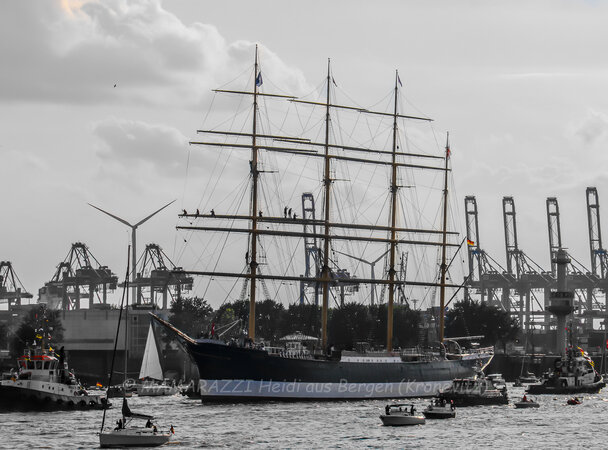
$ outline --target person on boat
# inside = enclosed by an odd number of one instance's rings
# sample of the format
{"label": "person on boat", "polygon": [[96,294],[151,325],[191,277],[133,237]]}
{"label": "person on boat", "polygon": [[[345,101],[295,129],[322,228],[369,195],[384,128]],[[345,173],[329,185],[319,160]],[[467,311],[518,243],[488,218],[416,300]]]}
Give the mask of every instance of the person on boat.
{"label": "person on boat", "polygon": [[385,415],[390,415],[390,407],[391,406],[387,405],[385,407]]}
{"label": "person on boat", "polygon": [[454,401],[452,400],[450,400],[450,406],[451,410],[455,410],[455,408]]}
{"label": "person on boat", "polygon": [[145,426],[147,428],[152,428],[153,426],[153,424],[150,419],[148,419]]}
{"label": "person on boat", "polygon": [[415,414],[416,410],[413,404],[411,407],[410,414],[413,415]]}
{"label": "person on boat", "polygon": [[526,395],[525,393],[522,399],[523,402],[528,402],[528,400]]}
{"label": "person on boat", "polygon": [[158,430],[157,429],[156,425],[153,425],[153,433],[157,433]]}
{"label": "person on boat", "polygon": [[170,432],[173,434],[175,434],[174,428],[172,424],[171,424],[170,428]]}

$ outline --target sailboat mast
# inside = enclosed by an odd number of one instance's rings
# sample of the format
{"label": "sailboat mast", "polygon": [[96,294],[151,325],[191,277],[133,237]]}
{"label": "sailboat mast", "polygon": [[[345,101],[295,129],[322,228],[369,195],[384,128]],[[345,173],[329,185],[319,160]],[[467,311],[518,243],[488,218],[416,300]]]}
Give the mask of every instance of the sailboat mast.
{"label": "sailboat mast", "polygon": [[387,310],[387,352],[391,352],[393,348],[392,346],[393,336],[393,316],[394,294],[395,267],[396,245],[396,227],[397,205],[397,195],[398,191],[397,180],[396,149],[397,151],[397,134],[398,128],[397,124],[398,92],[398,81],[399,83],[398,71],[396,71],[394,94],[393,134],[392,153],[391,199],[390,226],[390,231],[391,239],[390,244],[389,283],[389,294]]}
{"label": "sailboat mast", "polygon": [[250,170],[252,177],[251,216],[251,239],[250,272],[251,276],[248,333],[250,339],[255,339],[255,309],[256,295],[257,259],[257,236],[258,214],[258,180],[259,176],[258,165],[258,149],[256,145],[257,123],[258,99],[258,88],[261,83],[261,76],[259,72],[258,57],[258,47],[256,44],[255,55],[253,98],[252,156],[250,164]]}
{"label": "sailboat mast", "polygon": [[331,160],[329,154],[330,147],[329,142],[330,108],[330,89],[331,83],[330,60],[328,58],[326,101],[325,135],[324,182],[325,191],[324,214],[324,243],[322,277],[323,292],[322,299],[322,348],[325,352],[327,348],[327,328],[328,312],[329,286],[330,277],[329,262],[330,234],[330,190],[331,186],[330,169],[330,164]]}
{"label": "sailboat mast", "polygon": [[447,133],[446,140],[445,166],[444,177],[443,204],[443,224],[442,229],[443,233],[442,238],[442,260],[440,268],[441,272],[440,293],[440,306],[439,329],[439,340],[442,345],[444,338],[445,303],[445,288],[447,268],[446,262],[447,224],[448,190],[448,163],[450,154],[449,143],[449,133]]}

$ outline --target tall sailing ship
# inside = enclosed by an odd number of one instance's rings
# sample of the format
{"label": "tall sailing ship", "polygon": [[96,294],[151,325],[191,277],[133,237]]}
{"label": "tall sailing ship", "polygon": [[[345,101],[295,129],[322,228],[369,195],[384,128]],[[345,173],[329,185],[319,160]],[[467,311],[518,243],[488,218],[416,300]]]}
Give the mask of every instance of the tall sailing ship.
{"label": "tall sailing ship", "polygon": [[[160,318],[155,319],[174,332],[198,366],[200,377],[200,393],[203,401],[231,401],[239,399],[327,399],[392,398],[431,396],[451,385],[453,379],[469,377],[488,364],[492,357],[492,349],[478,349],[469,353],[451,354],[445,350],[443,330],[447,265],[445,248],[450,246],[447,232],[449,148],[447,143],[444,155],[404,152],[398,146],[399,122],[403,120],[427,121],[431,119],[400,114],[398,101],[401,82],[396,71],[392,112],[383,112],[332,103],[332,85],[336,86],[329,63],[324,87],[325,101],[309,101],[286,95],[261,92],[263,81],[256,48],[252,90],[216,90],[216,92],[239,95],[253,100],[251,132],[198,130],[205,135],[220,136],[235,142],[196,141],[190,144],[222,149],[250,150],[250,201],[248,214],[224,215],[212,210],[209,214],[184,212],[180,215],[190,223],[176,228],[190,231],[241,233],[249,236],[246,256],[248,271],[191,271],[187,273],[207,277],[246,278],[249,285],[248,337],[240,343],[211,339],[193,339]],[[330,253],[334,244],[346,240],[388,246],[386,279],[356,279],[357,283],[383,286],[388,290],[386,344],[385,350],[371,352],[335,351],[328,339],[328,314],[330,291],[345,282],[331,267]],[[393,349],[393,312],[397,290],[403,283],[396,275],[398,245],[431,246],[441,250],[440,282],[407,281],[407,285],[440,288],[439,339],[441,351],[415,356]],[[283,352],[256,344],[256,301],[260,284],[264,287],[265,280],[316,284],[322,290],[320,344],[311,352]],[[260,157],[262,152],[288,155],[294,158],[319,158],[322,162],[322,180],[323,218],[317,219],[288,214],[273,216],[261,210],[260,193],[260,177],[264,172]],[[337,162],[388,168],[390,172],[389,220],[387,226],[337,221],[332,217],[332,184],[336,179],[333,165]],[[398,227],[399,170],[405,169],[431,171],[444,175],[442,230]],[[300,136],[259,133],[260,99],[291,102],[302,106],[322,108],[324,112],[324,139],[319,142]],[[313,239],[321,241],[318,251],[319,271],[304,276],[262,273],[260,269],[260,242],[263,237]],[[346,146],[332,142],[331,120],[337,110],[384,118],[392,121],[390,129],[392,147],[388,150],[376,149],[372,146]],[[230,226],[200,226],[199,221],[219,220],[231,220]],[[426,236],[424,239],[403,239],[402,234]],[[413,163],[416,159],[432,161],[428,164]],[[290,231],[294,224],[305,231]],[[441,236],[436,243],[431,236]],[[248,223],[247,227],[236,225],[243,222]],[[367,236],[357,235],[362,230]]]}

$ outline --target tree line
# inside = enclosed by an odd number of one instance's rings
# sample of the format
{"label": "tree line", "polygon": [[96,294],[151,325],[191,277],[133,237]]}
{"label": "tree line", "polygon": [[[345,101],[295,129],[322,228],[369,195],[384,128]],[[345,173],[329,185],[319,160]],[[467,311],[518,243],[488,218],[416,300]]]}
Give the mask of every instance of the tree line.
{"label": "tree line", "polygon": [[[209,336],[213,331],[225,338],[236,337],[245,334],[248,326],[249,301],[237,301],[224,304],[215,310],[203,299],[194,297],[174,300],[171,304],[169,321],[180,330],[193,337]],[[328,344],[342,350],[354,349],[358,342],[365,342],[376,348],[386,347],[387,305],[367,305],[356,303],[348,303],[340,307],[328,309]],[[481,345],[505,344],[517,338],[519,327],[515,319],[497,307],[468,300],[457,303],[446,312],[445,333],[447,337],[482,335]],[[280,338],[298,331],[308,336],[321,337],[321,308],[315,305],[303,304],[293,304],[286,307],[271,299],[256,303],[256,338],[278,345]],[[411,309],[408,305],[395,305],[393,315],[393,348],[437,344],[429,341],[429,313]],[[438,323],[437,318],[432,318],[431,323]]]}

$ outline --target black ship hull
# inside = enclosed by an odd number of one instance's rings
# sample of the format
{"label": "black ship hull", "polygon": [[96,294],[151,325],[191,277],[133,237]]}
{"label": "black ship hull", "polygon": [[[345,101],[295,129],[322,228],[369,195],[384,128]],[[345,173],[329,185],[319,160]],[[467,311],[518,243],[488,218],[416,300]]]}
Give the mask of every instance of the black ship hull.
{"label": "black ship hull", "polygon": [[471,376],[479,367],[487,364],[493,355],[488,354],[466,359],[404,362],[397,358],[366,358],[362,361],[352,361],[308,358],[302,359],[272,356],[263,350],[226,345],[212,341],[201,342],[185,341],[186,348],[198,367],[200,376],[199,390],[202,401],[301,400],[331,400],[430,397],[451,385],[453,379]]}
{"label": "black ship hull", "polygon": [[81,409],[79,410],[98,409],[102,409],[111,406],[104,397],[94,401],[87,396],[65,398],[65,395],[57,395],[50,393],[14,386],[10,386],[0,385],[0,409],[8,410],[29,411],[45,411]]}
{"label": "black ship hull", "polygon": [[606,384],[603,380],[594,383],[577,386],[557,386],[553,384],[546,383],[540,384],[533,384],[528,386],[527,393],[537,395],[542,394],[552,394],[559,395],[563,394],[568,395],[568,394],[591,393],[599,393],[602,388],[606,386]]}

